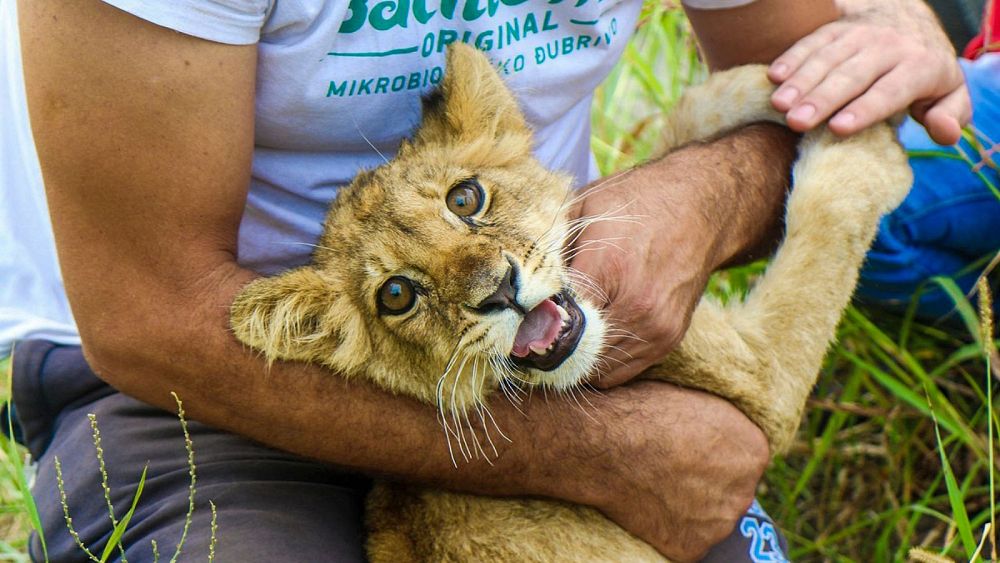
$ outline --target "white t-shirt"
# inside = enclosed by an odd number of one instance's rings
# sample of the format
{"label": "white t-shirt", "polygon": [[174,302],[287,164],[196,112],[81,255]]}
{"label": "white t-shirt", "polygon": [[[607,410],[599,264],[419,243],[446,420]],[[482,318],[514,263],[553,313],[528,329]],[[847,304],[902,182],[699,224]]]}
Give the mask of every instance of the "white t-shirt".
{"label": "white t-shirt", "polygon": [[[443,74],[444,46],[453,41],[470,42],[487,53],[516,95],[535,132],[536,155],[545,166],[572,174],[579,186],[596,176],[589,149],[591,96],[619,57],[638,20],[642,0],[296,0],[104,0],[110,4],[156,24],[211,41],[258,45],[255,135],[252,181],[239,235],[239,263],[266,275],[307,262],[330,200],[360,169],[373,167],[392,156],[402,138],[412,133],[420,118],[420,96],[435,87]],[[79,341],[62,285],[25,104],[14,0],[0,1],[0,356],[19,338],[46,338],[63,344]],[[731,6],[734,0],[715,0],[720,7]],[[706,0],[689,0],[704,8]]]}

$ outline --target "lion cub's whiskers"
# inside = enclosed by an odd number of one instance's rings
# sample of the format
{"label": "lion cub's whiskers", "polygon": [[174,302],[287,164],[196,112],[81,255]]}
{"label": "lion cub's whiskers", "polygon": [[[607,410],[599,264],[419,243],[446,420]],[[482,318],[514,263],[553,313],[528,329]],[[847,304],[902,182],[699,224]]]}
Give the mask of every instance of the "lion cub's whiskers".
{"label": "lion cub's whiskers", "polygon": [[613,241],[628,241],[633,237],[609,237],[609,238],[589,240],[575,246],[564,248],[560,253],[564,262],[570,262],[577,256],[588,251],[599,251],[611,247],[616,249],[624,253],[624,249]]}
{"label": "lion cub's whiskers", "polygon": [[269,244],[281,245],[302,246],[306,246],[318,249],[322,249],[326,250],[335,251],[332,248],[317,244],[305,242],[297,241],[273,241]]}
{"label": "lion cub's whiskers", "polygon": [[626,350],[618,346],[606,343],[603,345],[607,348],[616,350],[629,357],[627,359],[634,359],[634,356]]}
{"label": "lion cub's whiskers", "polygon": [[462,454],[465,461],[469,463],[471,456],[471,452],[465,438],[464,431],[459,418],[460,414],[457,410],[456,399],[458,384],[461,379],[463,373],[469,359],[469,355],[466,355],[456,371],[454,384],[452,386],[452,391],[450,399],[450,404],[451,418],[455,425],[455,430],[457,434],[459,449]]}
{"label": "lion cub's whiskers", "polygon": [[569,266],[564,266],[564,274],[572,283],[585,288],[597,296],[605,303],[610,302],[610,297],[602,287],[589,275],[581,271]]}
{"label": "lion cub's whiskers", "polygon": [[[491,464],[499,453],[489,428],[491,424],[501,438],[509,442],[510,438],[502,431],[488,406],[480,397],[492,369],[504,393],[519,412],[523,413],[517,405],[522,400],[511,393],[507,379],[516,377],[495,346],[491,354],[483,358],[476,354],[468,355],[463,353],[468,344],[466,335],[458,344],[436,386],[439,420],[444,430],[449,452],[454,467],[458,466],[452,439],[456,441],[458,451],[465,462],[481,458]],[[478,391],[471,397],[473,405],[467,405],[465,396],[458,398],[460,381],[471,358],[472,387]],[[470,411],[477,415],[489,449],[484,446],[470,416]],[[450,375],[454,376],[450,398],[446,399],[443,393]],[[472,437],[464,435],[467,428]],[[514,386],[517,392],[524,392]]]}
{"label": "lion cub's whiskers", "polygon": [[461,349],[461,342],[459,342],[448,363],[444,372],[437,381],[436,388],[436,392],[438,411],[438,417],[446,436],[446,443],[453,466],[457,468],[457,462],[454,453],[451,441],[451,437],[452,431],[449,425],[444,409],[443,389],[448,375],[454,367]]}
{"label": "lion cub's whiskers", "polygon": [[[617,186],[626,181],[623,174],[618,174],[600,180],[592,186],[584,189],[569,191],[563,202],[562,207],[570,207],[580,202],[589,197],[602,192],[609,188]],[[573,197],[569,197],[571,194]]]}
{"label": "lion cub's whiskers", "polygon": [[614,176],[600,181],[584,193],[579,191],[567,190],[561,203],[552,214],[552,219],[547,229],[540,234],[532,243],[531,249],[525,256],[524,260],[526,264],[533,252],[538,249],[538,243],[549,235],[555,227],[563,212],[585,198],[621,183],[619,176]]}
{"label": "lion cub's whiskers", "polygon": [[580,217],[567,222],[568,227],[561,240],[549,240],[545,250],[552,252],[561,252],[565,249],[572,247],[582,235],[586,228],[594,224],[606,222],[614,222],[640,224],[640,219],[645,217],[641,215],[616,215],[633,202],[627,202],[618,208],[596,215]]}
{"label": "lion cub's whiskers", "polygon": [[361,129],[354,117],[352,115],[352,120],[354,123],[356,129],[361,136],[370,147],[381,157],[385,164],[389,164],[389,160],[370,140]]}
{"label": "lion cub's whiskers", "polygon": [[568,189],[554,214],[548,230],[552,229],[563,211],[590,196],[622,183],[620,176],[614,176],[599,180],[597,184],[585,191]]}
{"label": "lion cub's whiskers", "polygon": [[630,331],[624,329],[618,328],[608,328],[605,332],[605,336],[615,336],[628,339],[637,341],[643,343],[649,343],[646,340],[638,336],[634,333]]}
{"label": "lion cub's whiskers", "polygon": [[[567,388],[563,394],[565,395],[569,395],[580,411],[589,419],[594,423],[598,423],[598,421],[584,406],[579,400],[576,393],[577,386],[572,386]],[[594,406],[586,396],[581,394],[584,400],[591,409],[595,411],[598,409]]]}

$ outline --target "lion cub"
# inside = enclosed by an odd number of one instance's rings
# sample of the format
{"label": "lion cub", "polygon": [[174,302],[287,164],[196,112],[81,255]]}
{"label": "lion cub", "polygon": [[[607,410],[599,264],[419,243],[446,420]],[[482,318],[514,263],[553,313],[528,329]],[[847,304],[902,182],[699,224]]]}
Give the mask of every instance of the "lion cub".
{"label": "lion cub", "polygon": [[[450,442],[454,435],[464,456],[472,446],[460,436],[462,425],[501,387],[525,383],[565,390],[580,384],[595,370],[607,327],[599,311],[576,294],[560,252],[574,229],[567,219],[570,179],[543,168],[531,155],[532,135],[514,99],[483,54],[465,45],[453,45],[447,55],[447,72],[438,91],[425,100],[423,123],[390,163],[360,174],[333,202],[311,265],[250,283],[232,304],[231,325],[237,338],[272,360],[300,360],[324,365],[345,376],[366,378],[385,388],[438,406]],[[789,446],[839,318],[853,291],[857,273],[881,215],[901,202],[911,183],[910,169],[889,125],[878,125],[846,140],[821,130],[805,135],[794,170],[795,186],[788,203],[786,237],[774,260],[744,302],[723,306],[703,299],[679,348],[646,375],[709,391],[730,400],[763,429],[777,454]],[[540,500],[495,499],[381,483],[368,498],[369,555],[372,561],[663,561],[661,555],[590,508]],[[749,67],[716,74],[680,100],[667,129],[667,146],[674,147],[756,121],[784,121],[768,103],[772,88],[762,67]]]}

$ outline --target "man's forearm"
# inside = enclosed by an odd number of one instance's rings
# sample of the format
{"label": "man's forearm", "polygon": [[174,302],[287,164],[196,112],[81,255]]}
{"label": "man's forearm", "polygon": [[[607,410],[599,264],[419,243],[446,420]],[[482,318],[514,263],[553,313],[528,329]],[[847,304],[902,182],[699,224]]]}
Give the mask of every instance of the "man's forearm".
{"label": "man's forearm", "polygon": [[[206,306],[190,309],[199,300],[173,292],[151,295],[116,322],[122,334],[142,345],[103,350],[94,356],[97,372],[124,391],[165,408],[174,408],[168,390],[178,392],[190,417],[244,435],[268,445],[366,473],[455,490],[498,495],[546,496],[592,505],[663,552],[691,556],[711,544],[707,539],[732,529],[733,518],[750,504],[755,484],[767,462],[767,440],[737,409],[718,397],[657,382],[642,382],[590,396],[584,406],[562,397],[547,400],[541,392],[526,397],[520,413],[498,393],[488,403],[508,442],[489,427],[499,455],[465,461],[460,455],[454,468],[433,406],[386,393],[362,381],[348,381],[328,371],[302,364],[277,363],[269,370],[254,351],[242,348],[226,330],[227,302],[251,275],[229,263],[189,292],[204,299]],[[151,318],[168,321],[170,326],[146,334]]]}
{"label": "man's forearm", "polygon": [[[605,221],[589,225],[576,244],[590,251],[577,253],[571,266],[591,277],[604,293],[589,296],[597,302],[605,301],[608,318],[626,320],[634,338],[622,336],[609,342],[606,354],[612,367],[593,380],[596,387],[609,388],[625,383],[663,359],[668,351],[679,343],[710,276],[718,268],[765,256],[778,238],[796,135],[777,125],[759,123],[712,141],[687,145],[662,158],[593,185],[576,212],[581,217],[621,212],[634,218],[633,222]],[[605,241],[623,241],[619,246]]]}
{"label": "man's forearm", "polygon": [[[456,470],[452,467],[444,436],[433,409],[408,398],[390,395],[361,380],[349,381],[324,369],[303,364],[279,362],[269,367],[258,353],[241,345],[228,331],[228,307],[237,291],[255,275],[225,261],[198,286],[149,295],[129,313],[118,309],[115,323],[102,325],[115,331],[117,338],[88,333],[86,324],[82,326],[86,352],[97,373],[121,391],[166,409],[172,408],[171,391],[178,393],[191,417],[272,446],[354,470],[429,483],[447,483],[453,487],[505,494],[552,494],[544,489],[531,490],[531,475],[523,453],[531,448],[534,436],[518,418],[508,416],[503,428],[515,445],[495,439],[499,451],[494,470],[481,461],[474,461],[475,471]],[[505,405],[497,405],[498,415],[503,419]],[[546,410],[536,415],[539,419],[550,415]],[[140,344],[127,347],[126,339]]]}
{"label": "man's forearm", "polygon": [[711,69],[720,70],[743,64],[756,63],[769,63],[797,40],[821,26],[835,20],[839,15],[833,0],[757,0],[734,8],[718,9],[698,9],[685,6],[685,10],[697,36],[703,57]]}
{"label": "man's forearm", "polygon": [[[711,251],[708,266],[713,270],[766,257],[774,247],[781,235],[783,210],[790,181],[790,171],[796,152],[797,135],[785,128],[774,124],[757,124],[739,130],[710,142],[691,144],[637,170],[640,181],[658,183],[680,207],[688,212],[700,214],[706,228],[702,235],[710,238],[701,242]],[[699,238],[699,233],[689,233],[692,237]]]}

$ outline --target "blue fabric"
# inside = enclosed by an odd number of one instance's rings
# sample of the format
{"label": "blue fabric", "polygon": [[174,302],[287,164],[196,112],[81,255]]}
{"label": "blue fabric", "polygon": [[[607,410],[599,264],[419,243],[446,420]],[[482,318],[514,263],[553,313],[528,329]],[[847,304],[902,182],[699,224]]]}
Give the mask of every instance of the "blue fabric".
{"label": "blue fabric", "polygon": [[[882,221],[876,240],[864,266],[857,295],[860,301],[902,311],[908,307],[914,295],[920,293],[917,315],[927,320],[947,316],[954,308],[954,303],[936,284],[924,282],[935,276],[952,276],[964,293],[970,291],[986,263],[982,261],[1000,251],[1000,200],[966,161],[937,157],[918,156],[911,153],[910,162],[915,176],[913,189],[900,207]],[[980,131],[995,141],[1000,141],[1000,55],[992,54],[973,61],[962,61],[974,108],[973,122]],[[900,128],[900,138],[907,151],[942,151],[957,155],[956,148],[937,146],[918,123],[909,118]],[[1000,186],[1000,178],[994,169],[984,165],[979,171],[993,186]],[[964,139],[960,145],[977,163],[981,156]],[[1000,162],[1000,153],[993,160]]]}

